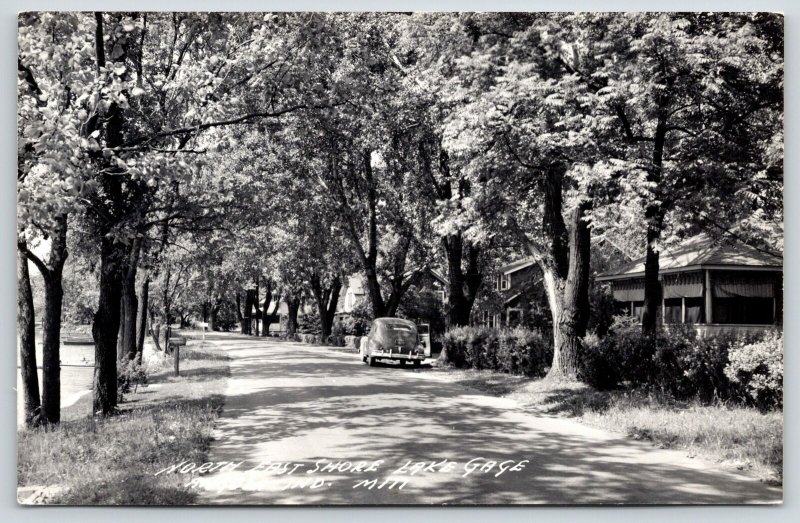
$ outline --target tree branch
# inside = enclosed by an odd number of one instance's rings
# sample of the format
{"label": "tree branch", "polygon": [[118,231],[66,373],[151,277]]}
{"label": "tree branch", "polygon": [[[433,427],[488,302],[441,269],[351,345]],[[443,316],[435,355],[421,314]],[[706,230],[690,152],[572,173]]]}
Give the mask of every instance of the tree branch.
{"label": "tree branch", "polygon": [[298,104],[273,112],[256,112],[243,115],[230,119],[200,124],[196,126],[186,127],[168,130],[160,132],[148,137],[136,139],[122,145],[122,148],[135,146],[148,143],[165,137],[195,133],[212,128],[247,123],[248,121],[260,118],[273,118],[299,110],[307,108],[306,104]]}
{"label": "tree branch", "polygon": [[29,260],[34,263],[45,280],[49,281],[52,275],[52,272],[48,266],[37,256],[32,252],[26,248],[26,255]]}

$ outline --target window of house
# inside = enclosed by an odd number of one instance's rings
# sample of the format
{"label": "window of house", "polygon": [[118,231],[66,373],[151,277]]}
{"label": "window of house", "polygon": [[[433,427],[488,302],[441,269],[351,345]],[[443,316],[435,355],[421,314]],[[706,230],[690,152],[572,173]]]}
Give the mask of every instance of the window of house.
{"label": "window of house", "polygon": [[664,324],[678,324],[682,323],[682,298],[664,299]]}
{"label": "window of house", "polygon": [[723,324],[774,324],[774,299],[761,297],[727,297],[725,298],[714,298],[713,305],[713,322]]}
{"label": "window of house", "polygon": [[705,307],[704,298],[700,297],[696,297],[692,298],[685,298],[685,306],[686,310],[685,315],[685,323],[690,324],[700,324],[705,323]]}
{"label": "window of house", "polygon": [[443,290],[437,290],[436,293],[437,296],[442,303],[445,303],[446,301],[445,291]]}
{"label": "window of house", "polygon": [[507,314],[507,326],[514,327],[520,325],[522,321],[523,317],[523,310],[516,308],[511,308],[513,309],[508,309]]}
{"label": "window of house", "polygon": [[632,316],[636,318],[641,321],[643,315],[644,307],[644,301],[634,301],[633,304]]}
{"label": "window of house", "polygon": [[501,276],[500,274],[500,289],[501,291],[510,289],[510,275],[506,274],[502,274]]}
{"label": "window of house", "polygon": [[499,318],[500,320],[499,314],[493,314],[487,311],[482,311],[482,324],[487,327],[492,328],[496,328],[499,324]]}

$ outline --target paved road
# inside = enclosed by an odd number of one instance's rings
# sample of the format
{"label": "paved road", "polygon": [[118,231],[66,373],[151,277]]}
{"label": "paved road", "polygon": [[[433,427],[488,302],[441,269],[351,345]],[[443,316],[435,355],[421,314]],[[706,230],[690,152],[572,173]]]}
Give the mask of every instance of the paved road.
{"label": "paved road", "polygon": [[[702,461],[570,421],[526,413],[510,400],[486,396],[443,380],[430,370],[387,366],[372,368],[363,365],[358,356],[307,345],[248,339],[220,343],[234,359],[224,412],[219,421],[209,458],[218,470],[198,475],[187,474],[201,490],[200,503],[223,504],[459,504],[555,503],[559,504],[744,503],[779,502],[782,492],[749,478],[717,469]],[[408,462],[425,462],[425,469],[413,474],[402,466]],[[222,462],[239,463],[236,468]]]}

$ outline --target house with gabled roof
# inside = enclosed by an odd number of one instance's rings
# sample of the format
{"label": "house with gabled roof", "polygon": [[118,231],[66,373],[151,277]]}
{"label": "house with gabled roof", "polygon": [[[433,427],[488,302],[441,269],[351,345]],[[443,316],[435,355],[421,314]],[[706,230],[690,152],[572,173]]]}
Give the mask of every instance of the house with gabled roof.
{"label": "house with gabled roof", "polygon": [[478,320],[481,324],[489,327],[496,328],[507,326],[515,326],[525,322],[533,315],[538,316],[542,314],[541,307],[543,291],[541,272],[534,258],[528,257],[503,265],[496,270],[489,280],[495,293],[499,298],[500,302],[489,306],[480,307]]}
{"label": "house with gabled roof", "polygon": [[[404,279],[410,280],[410,285],[422,289],[429,290],[435,294],[442,304],[446,303],[447,297],[447,279],[442,273],[435,269],[427,267],[426,268],[409,270],[404,275]],[[358,304],[367,299],[366,291],[362,276],[359,272],[348,277],[346,282],[342,287],[336,314],[350,314]]]}

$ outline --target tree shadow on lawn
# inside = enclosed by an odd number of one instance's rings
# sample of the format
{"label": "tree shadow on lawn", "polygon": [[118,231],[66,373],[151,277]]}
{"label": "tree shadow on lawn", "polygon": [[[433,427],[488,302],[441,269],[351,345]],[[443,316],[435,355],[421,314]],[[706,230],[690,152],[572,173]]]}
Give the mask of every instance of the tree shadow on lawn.
{"label": "tree shadow on lawn", "polygon": [[554,415],[565,415],[571,417],[580,417],[587,412],[603,413],[609,409],[612,403],[612,393],[604,391],[599,391],[586,387],[567,387],[550,388],[535,394],[539,396],[531,406],[544,413]]}

